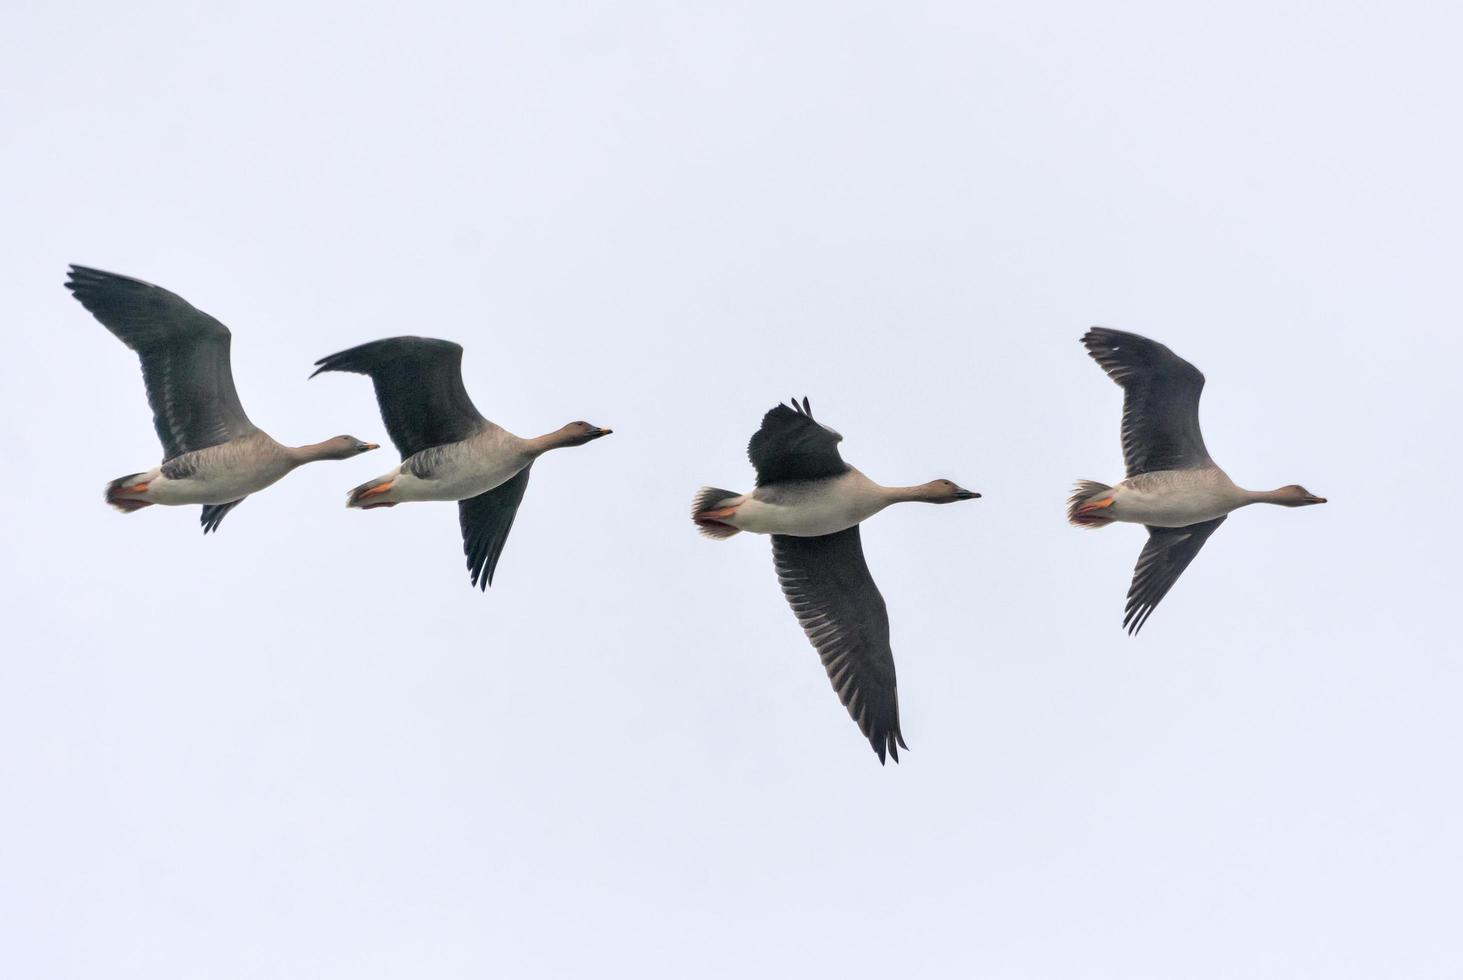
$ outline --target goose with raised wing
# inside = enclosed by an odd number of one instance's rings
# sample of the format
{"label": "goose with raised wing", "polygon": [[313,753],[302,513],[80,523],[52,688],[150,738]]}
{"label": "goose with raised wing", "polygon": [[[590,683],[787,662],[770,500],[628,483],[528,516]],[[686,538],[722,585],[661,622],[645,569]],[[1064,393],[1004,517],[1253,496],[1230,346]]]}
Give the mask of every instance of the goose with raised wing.
{"label": "goose with raised wing", "polygon": [[1099,528],[1118,521],[1146,525],[1149,538],[1138,559],[1127,598],[1122,626],[1135,635],[1210,537],[1233,511],[1257,502],[1296,507],[1327,503],[1298,484],[1267,491],[1246,490],[1236,485],[1208,454],[1199,426],[1198,406],[1205,379],[1201,372],[1162,344],[1132,333],[1095,326],[1081,338],[1090,355],[1125,392],[1121,437],[1127,477],[1113,486],[1087,480],[1079,481],[1068,503],[1068,520],[1078,527]]}
{"label": "goose with raised wing", "polygon": [[814,420],[807,398],[768,410],[747,449],[756,474],[756,489],[749,495],[707,486],[694,497],[691,517],[702,533],[710,538],[728,538],[742,531],[771,535],[774,565],[783,593],[821,660],[838,697],[884,764],[887,754],[898,762],[898,748],[907,748],[901,730],[887,607],[867,567],[861,544],[859,524],[894,503],[912,501],[941,504],[980,497],[943,478],[912,487],[883,487],[843,461],[837,447],[843,436]]}
{"label": "goose with raised wing", "polygon": [[484,590],[489,586],[527,485],[530,469],[539,456],[554,449],[584,445],[613,432],[580,420],[535,438],[521,438],[483,417],[466,392],[461,371],[463,347],[447,340],[408,336],[378,340],[320,359],[313,375],[335,371],[370,376],[387,431],[401,455],[400,466],[348,492],[347,507],[371,509],[418,501],[457,501],[465,554],[472,584]]}
{"label": "goose with raised wing", "polygon": [[133,278],[72,264],[66,286],[89,312],[139,357],[156,430],[165,454],[161,465],[113,480],[106,488],[105,501],[121,512],[130,513],[152,505],[203,505],[201,523],[205,534],[216,530],[227,513],[249,495],[272,485],[300,465],[319,460],[342,460],[379,447],[347,435],[299,447],[284,446],[256,427],[244,412],[231,374],[231,333],[223,324],[166,289]]}

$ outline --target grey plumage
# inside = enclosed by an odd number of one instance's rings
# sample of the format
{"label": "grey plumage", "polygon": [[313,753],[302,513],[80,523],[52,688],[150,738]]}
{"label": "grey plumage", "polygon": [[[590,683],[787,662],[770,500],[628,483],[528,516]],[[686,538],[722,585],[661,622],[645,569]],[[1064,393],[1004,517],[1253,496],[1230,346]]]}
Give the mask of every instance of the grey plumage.
{"label": "grey plumage", "polygon": [[203,505],[200,520],[205,535],[216,531],[224,518],[232,509],[242,503],[244,498],[223,504]]}
{"label": "grey plumage", "polygon": [[1178,528],[1148,527],[1149,539],[1139,556],[1125,606],[1123,625],[1132,636],[1139,632],[1157,606],[1213,533],[1227,519],[1227,515],[1208,521]]}
{"label": "grey plumage", "polygon": [[1198,416],[1198,406],[1205,380],[1203,373],[1163,345],[1137,334],[1095,326],[1081,338],[1090,355],[1124,391],[1124,408],[1121,434],[1127,477],[1155,471],[1197,468],[1214,465],[1203,442]]}
{"label": "grey plumage", "polygon": [[886,604],[873,580],[862,551],[858,525],[840,532],[818,537],[772,536],[774,564],[784,595],[821,660],[838,697],[884,764],[887,752],[897,763],[899,747],[907,748],[900,729],[896,679]]}
{"label": "grey plumage", "polygon": [[822,479],[844,473],[848,468],[836,447],[843,437],[835,431],[815,422],[806,396],[801,405],[794,399],[790,406],[780,404],[766,413],[759,429],[749,441],[748,456],[757,473],[756,486],[794,480]]}
{"label": "grey plumage", "polygon": [[485,591],[491,583],[498,562],[525,492],[531,468],[531,464],[503,484],[489,491],[459,502],[459,517],[467,564],[473,585]]}
{"label": "grey plumage", "polygon": [[166,289],[129,277],[72,264],[66,286],[91,314],[139,356],[156,431],[164,449],[164,461],[236,439],[256,431],[241,405],[232,377],[230,356],[231,334],[223,324]]}
{"label": "grey plumage", "polygon": [[324,372],[339,371],[366,375],[372,379],[382,418],[403,460],[425,449],[466,440],[488,425],[467,394],[461,372],[462,346],[442,339],[404,336],[377,340],[320,359],[311,377]]}

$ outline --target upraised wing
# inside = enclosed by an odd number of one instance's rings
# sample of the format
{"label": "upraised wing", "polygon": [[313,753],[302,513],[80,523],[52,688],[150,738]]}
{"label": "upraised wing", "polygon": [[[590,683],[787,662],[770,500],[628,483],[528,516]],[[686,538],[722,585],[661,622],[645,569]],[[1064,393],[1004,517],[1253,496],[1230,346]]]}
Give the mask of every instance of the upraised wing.
{"label": "upraised wing", "polygon": [[232,377],[230,352],[231,334],[223,324],[166,289],[132,278],[72,264],[66,286],[80,303],[140,358],[156,431],[164,449],[164,463],[184,454],[224,443],[256,431],[241,405]]}
{"label": "upraised wing", "polygon": [[403,460],[426,448],[462,441],[478,432],[488,423],[473,404],[465,388],[461,373],[462,346],[435,338],[397,337],[370,342],[320,359],[311,378],[323,372],[336,371],[363,374],[372,379],[380,411],[390,436]]}
{"label": "upraised wing", "polygon": [[1127,476],[1162,470],[1199,468],[1214,465],[1203,442],[1198,416],[1198,406],[1205,379],[1199,370],[1161,344],[1135,334],[1095,326],[1081,340],[1093,358],[1124,391],[1124,409],[1121,433]]}
{"label": "upraised wing", "polygon": [[827,478],[844,472],[849,468],[838,453],[837,444],[843,439],[839,433],[820,424],[813,419],[806,396],[800,406],[794,398],[790,406],[780,404],[766,413],[759,430],[750,438],[748,456],[757,473],[757,486],[787,481]]}

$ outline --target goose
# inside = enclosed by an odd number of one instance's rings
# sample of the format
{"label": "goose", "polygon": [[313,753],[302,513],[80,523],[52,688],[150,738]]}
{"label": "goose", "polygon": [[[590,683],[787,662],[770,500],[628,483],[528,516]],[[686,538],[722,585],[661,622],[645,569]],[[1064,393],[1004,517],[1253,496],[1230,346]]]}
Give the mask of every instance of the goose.
{"label": "goose", "polygon": [[346,501],[349,508],[371,509],[418,501],[456,501],[471,584],[485,591],[490,584],[527,485],[533,461],[550,450],[583,445],[613,432],[580,420],[535,438],[523,439],[481,416],[469,397],[461,373],[462,347],[452,341],[404,335],[375,341],[321,358],[312,377],[325,372],[347,372],[370,376],[389,436],[402,456],[400,466],[351,490]]}
{"label": "goose", "polygon": [[1100,528],[1116,521],[1146,525],[1149,537],[1140,554],[1126,600],[1123,627],[1134,636],[1230,512],[1257,502],[1297,508],[1328,502],[1294,483],[1268,492],[1239,488],[1208,454],[1200,429],[1197,410],[1205,378],[1200,371],[1165,346],[1140,335],[1096,326],[1080,339],[1092,357],[1125,392],[1121,436],[1127,478],[1111,486],[1086,479],[1078,482],[1068,502],[1068,521],[1082,528]]}
{"label": "goose", "polygon": [[300,465],[319,460],[343,460],[380,447],[346,435],[299,447],[283,446],[250,422],[240,402],[230,370],[231,331],[220,322],[168,290],[137,279],[73,264],[65,286],[90,313],[139,357],[156,430],[165,454],[161,465],[118,478],[106,486],[105,501],[123,514],[155,505],[173,506],[203,504],[201,522],[204,534],[216,531],[226,515],[249,495],[269,487]]}
{"label": "goose", "polygon": [[722,540],[743,531],[771,535],[775,571],[788,604],[818,654],[840,700],[884,765],[887,754],[898,762],[898,748],[908,748],[902,736],[887,607],[870,573],[861,547],[860,523],[894,503],[910,501],[944,504],[981,497],[943,478],[913,487],[884,487],[843,461],[837,447],[843,436],[814,420],[808,398],[768,410],[748,446],[748,456],[756,472],[756,489],[749,494],[705,486],[693,498],[692,519],[704,536]]}

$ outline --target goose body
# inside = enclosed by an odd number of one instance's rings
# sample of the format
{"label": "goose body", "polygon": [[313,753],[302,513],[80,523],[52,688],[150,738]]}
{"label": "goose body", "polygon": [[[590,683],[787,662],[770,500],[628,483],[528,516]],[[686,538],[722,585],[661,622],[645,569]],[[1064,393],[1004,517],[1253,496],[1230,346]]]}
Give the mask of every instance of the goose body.
{"label": "goose body", "polygon": [[980,497],[943,479],[916,487],[882,487],[843,461],[836,446],[843,436],[815,421],[806,399],[770,409],[748,446],[748,455],[757,473],[757,489],[747,494],[705,486],[693,500],[692,519],[705,536],[724,539],[743,531],[771,535],[774,567],[786,599],[823,663],[837,695],[883,764],[887,755],[898,762],[898,749],[907,747],[902,736],[887,608],[867,566],[861,546],[860,524],[893,503],[908,501],[943,503]]}
{"label": "goose body", "polygon": [[204,505],[201,520],[205,534],[217,529],[224,516],[244,498],[275,483],[300,465],[317,460],[348,458],[379,447],[347,435],[296,448],[280,444],[249,421],[239,399],[231,373],[231,333],[223,324],[166,289],[132,278],[72,264],[66,287],[105,327],[139,355],[156,431],[165,451],[161,465],[115,479],[106,488],[105,501],[126,514],[150,506]]}
{"label": "goose body", "polygon": [[151,503],[169,506],[197,504],[222,504],[237,500],[273,485],[301,464],[286,448],[261,431],[257,431],[210,448],[184,454],[139,476],[138,482],[147,483],[146,499]]}
{"label": "goose body", "polygon": [[456,502],[496,489],[527,468],[537,456],[534,444],[492,423],[487,423],[483,429],[464,440],[421,450],[406,459],[395,469],[370,484],[388,487],[378,495],[350,502],[349,506],[366,506],[425,501]]}
{"label": "goose body", "polygon": [[751,493],[719,502],[718,506],[731,508],[733,512],[724,519],[724,523],[739,530],[755,533],[813,537],[836,533],[856,525],[873,516],[894,501],[888,489],[877,484],[855,468],[849,467],[845,472],[831,477],[772,484],[760,487]]}
{"label": "goose body", "polygon": [[1115,521],[1170,528],[1183,527],[1220,517],[1251,502],[1247,492],[1238,487],[1217,465],[1187,470],[1170,470],[1139,474],[1112,486],[1110,516]]}
{"label": "goose body", "polygon": [[456,502],[471,584],[485,590],[489,586],[523,497],[534,460],[550,450],[585,444],[612,432],[579,420],[531,440],[520,437],[483,417],[467,393],[461,373],[462,347],[450,341],[419,337],[394,337],[367,343],[318,360],[316,374],[335,371],[370,376],[387,429],[401,456],[401,463],[391,471],[352,489],[347,495],[347,507],[372,509],[413,502]]}
{"label": "goose body", "polygon": [[1081,340],[1091,356],[1124,391],[1122,441],[1127,477],[1113,486],[1080,480],[1068,503],[1068,518],[1076,526],[1096,528],[1119,522],[1143,524],[1150,536],[1139,557],[1127,597],[1123,625],[1130,634],[1138,632],[1211,535],[1234,510],[1259,502],[1295,507],[1327,502],[1295,484],[1268,491],[1247,490],[1235,484],[1208,454],[1199,425],[1198,406],[1205,380],[1199,370],[1163,345],[1132,333],[1093,327]]}

